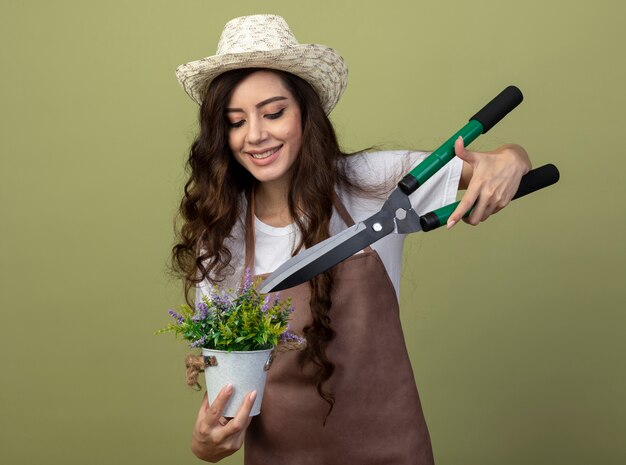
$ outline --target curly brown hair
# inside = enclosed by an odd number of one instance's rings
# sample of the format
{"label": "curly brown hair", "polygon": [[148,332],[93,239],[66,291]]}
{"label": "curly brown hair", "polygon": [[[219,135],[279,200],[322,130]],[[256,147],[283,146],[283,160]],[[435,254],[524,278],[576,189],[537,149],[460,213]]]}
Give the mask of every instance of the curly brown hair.
{"label": "curly brown hair", "polygon": [[[221,74],[210,83],[199,111],[199,134],[191,146],[188,162],[189,178],[185,185],[179,212],[182,224],[178,232],[178,243],[172,248],[172,268],[183,279],[187,301],[191,304],[191,290],[205,278],[214,283],[222,281],[225,270],[229,267],[232,255],[225,243],[242,212],[244,195],[250,195],[257,183],[256,179],[235,160],[228,145],[228,126],[226,116],[226,107],[235,88],[242,80],[260,69],[238,69]],[[302,238],[294,253],[303,247],[308,248],[329,237],[329,227],[333,209],[333,198],[336,186],[351,192],[365,192],[364,188],[353,183],[345,161],[347,154],[341,151],[332,124],[322,108],[318,95],[306,81],[289,73],[273,70],[265,70],[276,73],[299,105],[301,113],[302,141],[300,152],[294,163],[288,194],[289,212],[300,231]],[[333,285],[333,273],[331,269],[310,281],[312,323],[303,329],[308,342],[302,363],[313,363],[317,368],[313,380],[319,394],[329,405],[329,414],[334,404],[334,396],[322,386],[332,376],[335,366],[326,356],[326,348],[336,335],[331,325],[331,292]]]}

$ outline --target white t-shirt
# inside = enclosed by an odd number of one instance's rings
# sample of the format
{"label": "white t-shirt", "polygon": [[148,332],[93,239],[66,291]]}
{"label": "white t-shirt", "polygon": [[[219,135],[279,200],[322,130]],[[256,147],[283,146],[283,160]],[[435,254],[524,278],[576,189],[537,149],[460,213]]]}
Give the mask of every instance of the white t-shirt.
{"label": "white t-shirt", "polygon": [[[348,169],[356,183],[360,185],[386,185],[390,192],[399,180],[426,157],[430,153],[399,151],[380,151],[358,154],[348,158]],[[254,274],[270,273],[291,257],[292,253],[300,238],[299,230],[293,224],[283,227],[272,227],[255,218],[255,267]],[[462,168],[462,161],[456,157],[416,190],[409,198],[414,210],[421,215],[455,201]],[[390,234],[370,246],[378,253],[399,297],[403,244],[406,236],[401,234]],[[337,194],[356,224],[380,210],[387,196],[360,197],[339,190]],[[233,254],[231,262],[233,273],[230,280],[225,280],[226,287],[236,288],[243,269],[244,253],[244,218],[241,218],[227,245]],[[330,234],[334,235],[347,227],[334,211],[330,226]],[[198,290],[203,293],[211,293],[205,282]]]}

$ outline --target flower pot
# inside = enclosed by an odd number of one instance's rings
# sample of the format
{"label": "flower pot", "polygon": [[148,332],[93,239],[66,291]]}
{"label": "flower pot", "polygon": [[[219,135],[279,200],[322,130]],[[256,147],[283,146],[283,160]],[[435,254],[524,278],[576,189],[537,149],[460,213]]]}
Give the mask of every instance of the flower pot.
{"label": "flower pot", "polygon": [[241,406],[246,395],[255,390],[257,394],[250,416],[259,415],[267,374],[267,367],[269,367],[271,349],[252,351],[231,352],[202,348],[202,354],[205,359],[205,377],[209,403],[212,404],[220,391],[225,385],[229,384],[233,385],[233,393],[224,408],[222,415],[226,417],[234,417]]}

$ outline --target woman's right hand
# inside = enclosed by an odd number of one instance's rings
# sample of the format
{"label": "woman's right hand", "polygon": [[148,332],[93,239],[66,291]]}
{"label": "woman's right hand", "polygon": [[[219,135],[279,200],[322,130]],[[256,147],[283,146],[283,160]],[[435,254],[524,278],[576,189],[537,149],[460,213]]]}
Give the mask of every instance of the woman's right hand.
{"label": "woman's right hand", "polygon": [[226,385],[219,393],[212,405],[209,405],[207,394],[205,393],[194,428],[191,446],[192,451],[198,458],[210,462],[216,462],[234,453],[242,447],[246,430],[251,420],[250,413],[256,397],[256,390],[245,397],[245,399],[234,418],[228,419],[222,416],[223,408],[233,392],[232,385]]}

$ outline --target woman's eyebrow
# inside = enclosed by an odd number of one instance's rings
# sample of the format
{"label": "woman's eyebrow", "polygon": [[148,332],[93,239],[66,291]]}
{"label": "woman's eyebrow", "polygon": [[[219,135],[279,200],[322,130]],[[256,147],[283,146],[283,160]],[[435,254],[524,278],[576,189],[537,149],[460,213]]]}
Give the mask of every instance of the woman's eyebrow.
{"label": "woman's eyebrow", "polygon": [[[270,103],[277,101],[283,100],[287,100],[287,97],[281,96],[274,96],[276,97],[271,97],[256,104],[255,106],[256,108],[260,108]],[[243,112],[243,110],[239,108],[226,108],[226,113],[237,112]]]}

